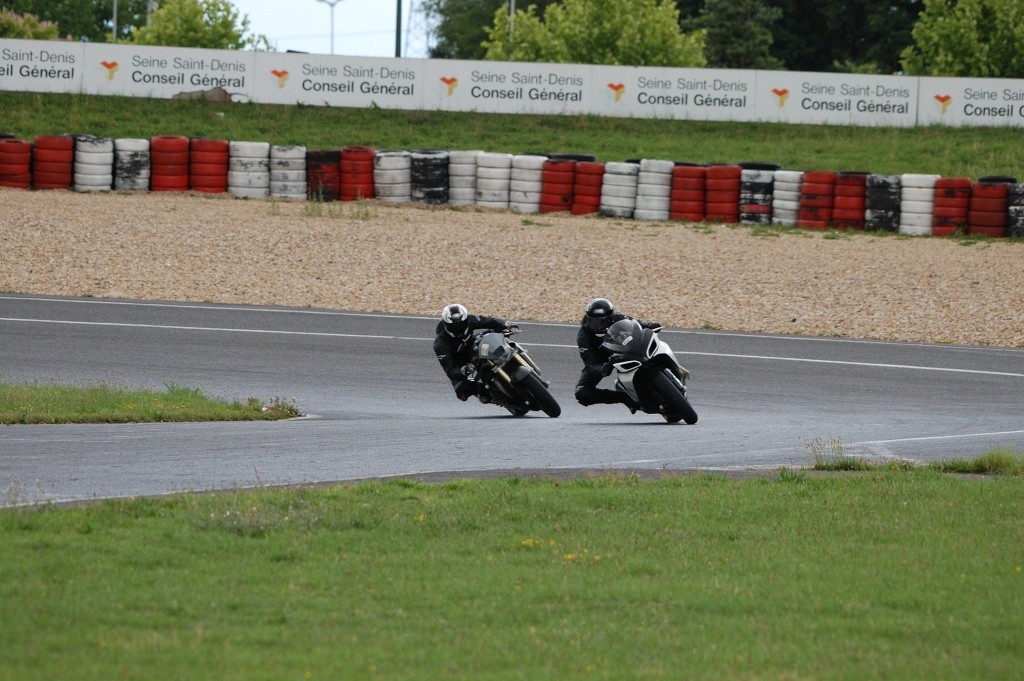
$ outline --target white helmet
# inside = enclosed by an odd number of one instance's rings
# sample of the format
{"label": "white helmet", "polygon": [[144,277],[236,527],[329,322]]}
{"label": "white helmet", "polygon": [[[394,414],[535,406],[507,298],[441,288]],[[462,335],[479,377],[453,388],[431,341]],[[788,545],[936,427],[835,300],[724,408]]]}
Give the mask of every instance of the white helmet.
{"label": "white helmet", "polygon": [[446,333],[455,338],[461,338],[466,336],[469,330],[469,314],[467,309],[461,304],[450,304],[443,309],[441,315],[441,320]]}

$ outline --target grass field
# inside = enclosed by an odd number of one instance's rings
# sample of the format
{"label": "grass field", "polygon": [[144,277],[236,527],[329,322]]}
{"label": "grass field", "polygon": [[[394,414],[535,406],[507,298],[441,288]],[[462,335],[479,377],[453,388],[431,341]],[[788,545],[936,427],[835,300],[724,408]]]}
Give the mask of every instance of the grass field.
{"label": "grass field", "polygon": [[964,478],[923,471],[819,476],[785,471],[776,477],[741,479],[697,475],[646,482],[631,478],[582,478],[569,482],[517,479],[426,484],[398,481],[293,491],[276,490],[103,502],[75,508],[41,508],[0,511],[0,677],[11,679],[584,679],[970,679],[1020,679],[1024,647],[1024,478]]}
{"label": "grass field", "polygon": [[800,170],[868,171],[878,173],[929,173],[974,179],[986,175],[1024,176],[1024,128],[927,128],[907,129],[623,119],[592,117],[524,116],[445,112],[213,103],[5,92],[0,99],[0,130],[9,130],[28,140],[38,134],[79,133],[110,137],[148,137],[160,134],[219,137],[230,139],[302,144],[310,148],[336,148],[349,144],[368,144],[377,148],[405,148],[481,149],[496,152],[569,152],[594,154],[600,161],[618,161],[630,158],[656,158],[707,163],[765,161]]}

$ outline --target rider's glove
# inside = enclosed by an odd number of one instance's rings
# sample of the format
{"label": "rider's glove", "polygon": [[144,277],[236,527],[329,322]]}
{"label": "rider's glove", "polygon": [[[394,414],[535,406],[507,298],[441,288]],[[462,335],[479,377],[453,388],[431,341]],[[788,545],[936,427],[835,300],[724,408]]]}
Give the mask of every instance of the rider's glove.
{"label": "rider's glove", "polygon": [[614,365],[610,362],[606,362],[601,368],[602,374],[604,376],[609,376],[614,369]]}
{"label": "rider's glove", "polygon": [[513,323],[507,323],[505,327],[505,331],[509,334],[516,334],[520,332],[520,328],[517,324]]}
{"label": "rider's glove", "polygon": [[461,373],[465,376],[471,376],[475,372],[475,368],[472,363],[468,363],[463,365],[461,369]]}

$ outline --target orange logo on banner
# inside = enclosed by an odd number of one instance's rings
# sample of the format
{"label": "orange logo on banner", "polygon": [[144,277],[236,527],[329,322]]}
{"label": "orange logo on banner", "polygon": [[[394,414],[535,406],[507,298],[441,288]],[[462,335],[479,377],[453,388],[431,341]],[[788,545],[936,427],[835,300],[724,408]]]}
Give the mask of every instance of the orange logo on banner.
{"label": "orange logo on banner", "polygon": [[459,83],[458,78],[454,77],[441,77],[439,80],[447,86],[447,92],[448,96],[452,96]]}
{"label": "orange logo on banner", "polygon": [[283,89],[285,84],[288,79],[289,73],[287,70],[271,70],[271,74],[277,78],[278,84],[278,89]]}
{"label": "orange logo on banner", "polygon": [[116,61],[112,62],[102,61],[101,64],[108,72],[108,80],[113,80],[114,77],[120,65]]}
{"label": "orange logo on banner", "polygon": [[607,86],[614,94],[614,102],[617,103],[621,101],[621,98],[625,91],[625,85],[621,83],[614,84],[610,82]]}
{"label": "orange logo on banner", "polygon": [[778,107],[781,108],[785,105],[785,103],[788,98],[790,93],[788,89],[774,89],[774,88],[770,91],[777,96],[778,102]]}
{"label": "orange logo on banner", "polygon": [[948,95],[935,95],[934,98],[939,104],[941,113],[944,114],[946,113],[952,100],[952,97]]}

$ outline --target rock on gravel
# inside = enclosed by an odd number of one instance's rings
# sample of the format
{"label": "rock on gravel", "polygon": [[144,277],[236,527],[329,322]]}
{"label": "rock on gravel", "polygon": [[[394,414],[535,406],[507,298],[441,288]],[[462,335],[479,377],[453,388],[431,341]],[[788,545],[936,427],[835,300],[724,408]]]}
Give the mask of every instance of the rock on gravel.
{"label": "rock on gravel", "polygon": [[706,226],[546,214],[528,216],[475,209],[355,203],[276,203],[197,194],[98,194],[0,189],[0,290],[18,293],[321,307],[336,309],[435,315],[445,303],[458,300],[477,312],[523,320],[576,321],[589,298],[605,295],[630,314],[678,327],[1016,347],[1024,349],[1024,244],[992,241],[966,245],[952,240],[844,233],[833,239],[819,232],[791,231],[764,237],[749,226]]}

